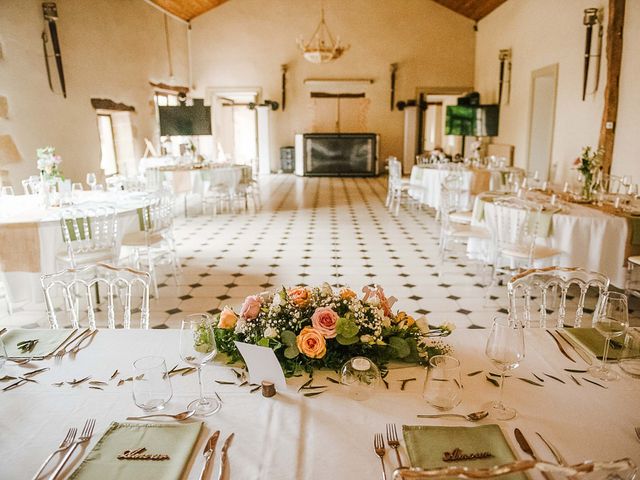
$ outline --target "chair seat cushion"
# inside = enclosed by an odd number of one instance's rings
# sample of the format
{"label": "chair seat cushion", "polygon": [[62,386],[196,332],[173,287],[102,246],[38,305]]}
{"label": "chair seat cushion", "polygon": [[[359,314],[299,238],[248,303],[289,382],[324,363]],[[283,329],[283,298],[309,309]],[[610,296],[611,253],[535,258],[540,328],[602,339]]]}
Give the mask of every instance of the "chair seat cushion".
{"label": "chair seat cushion", "polygon": [[[518,245],[514,244],[504,247],[501,251],[501,255],[517,258],[525,259],[529,258],[529,249],[527,245]],[[532,259],[542,259],[551,257],[562,254],[561,251],[553,248],[539,245],[535,245],[533,250]]]}
{"label": "chair seat cushion", "polygon": [[640,265],[640,256],[632,256],[628,258],[628,261],[636,265]]}
{"label": "chair seat cushion", "polygon": [[480,226],[476,226],[457,224],[452,224],[448,230],[446,231],[446,235],[453,237],[464,238],[470,237],[477,238],[490,238],[490,234],[489,230],[485,228]]}
{"label": "chair seat cushion", "polygon": [[456,223],[465,224],[470,224],[472,219],[472,211],[457,211],[449,214],[450,220]]}
{"label": "chair seat cushion", "polygon": [[[110,262],[114,262],[114,252],[110,247],[105,249],[101,249],[90,251],[91,252],[74,253],[73,257],[77,266],[105,261]],[[70,260],[67,250],[56,255],[57,259],[67,263],[71,263],[71,258]]]}
{"label": "chair seat cushion", "polygon": [[132,232],[127,234],[123,237],[122,244],[124,246],[149,246],[157,244],[163,241],[162,235],[155,233],[151,234],[147,237],[143,231],[136,232]]}

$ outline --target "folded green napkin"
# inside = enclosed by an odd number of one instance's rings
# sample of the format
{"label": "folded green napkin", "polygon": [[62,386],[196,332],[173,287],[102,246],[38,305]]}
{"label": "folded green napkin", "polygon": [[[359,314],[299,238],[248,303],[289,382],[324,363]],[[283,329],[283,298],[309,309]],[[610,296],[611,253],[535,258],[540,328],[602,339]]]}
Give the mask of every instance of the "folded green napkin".
{"label": "folded green napkin", "polygon": [[[8,357],[26,358],[46,356],[55,351],[75,330],[63,329],[44,330],[36,329],[11,329],[1,337],[4,344]],[[39,340],[32,351],[23,353],[19,349],[17,344],[29,340]]]}
{"label": "folded green napkin", "polygon": [[[74,480],[103,479],[173,480],[182,478],[202,428],[202,422],[175,425],[167,424],[123,423],[113,422],[85,459],[69,478]],[[117,459],[127,450],[131,451],[146,447],[144,454],[155,455],[169,455],[169,460],[149,460]]]}
{"label": "folded green napkin", "polygon": [[[601,360],[603,356],[605,343],[605,337],[601,335],[598,331],[592,328],[568,328],[563,331],[565,331],[599,359]],[[612,361],[620,359],[624,349],[624,336],[612,338],[607,358],[607,361]],[[625,354],[629,357],[629,351]],[[640,350],[637,354],[640,355]]]}
{"label": "folded green napkin", "polygon": [[[498,425],[494,424],[469,427],[429,426],[419,426],[403,425],[403,434],[412,467],[433,468],[451,466],[466,466],[474,468],[485,468],[496,465],[501,465],[515,461],[516,457]],[[443,455],[447,452],[452,453],[458,448],[462,454],[471,454],[483,452],[490,452],[492,457],[467,460],[443,461]],[[524,480],[528,478],[523,474],[512,474],[500,478],[507,480]]]}

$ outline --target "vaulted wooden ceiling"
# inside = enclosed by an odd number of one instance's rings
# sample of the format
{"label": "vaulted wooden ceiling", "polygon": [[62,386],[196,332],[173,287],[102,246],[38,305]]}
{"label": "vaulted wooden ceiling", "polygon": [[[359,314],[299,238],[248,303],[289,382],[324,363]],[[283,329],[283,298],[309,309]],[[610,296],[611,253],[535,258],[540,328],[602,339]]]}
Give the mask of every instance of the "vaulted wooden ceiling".
{"label": "vaulted wooden ceiling", "polygon": [[[163,9],[184,20],[188,21],[224,3],[229,0],[150,0]],[[477,21],[481,19],[493,11],[507,0],[433,0],[437,3],[464,16]]]}
{"label": "vaulted wooden ceiling", "polygon": [[508,0],[434,0],[435,2],[468,18],[478,21],[507,1]]}

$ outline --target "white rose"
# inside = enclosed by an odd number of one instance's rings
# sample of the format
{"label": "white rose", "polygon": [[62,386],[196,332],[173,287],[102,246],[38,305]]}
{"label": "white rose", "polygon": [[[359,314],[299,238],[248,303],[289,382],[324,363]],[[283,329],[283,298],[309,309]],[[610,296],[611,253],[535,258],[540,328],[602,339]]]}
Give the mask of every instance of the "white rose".
{"label": "white rose", "polygon": [[324,282],[320,288],[320,292],[325,295],[329,296],[333,294],[333,291],[331,285],[326,282]]}
{"label": "white rose", "polygon": [[456,324],[452,322],[446,322],[440,326],[442,327],[440,328],[446,329],[452,332],[453,331],[456,329]]}
{"label": "white rose", "polygon": [[267,327],[265,330],[264,335],[265,338],[275,338],[278,334],[277,330],[271,327]]}
{"label": "white rose", "polygon": [[390,318],[386,317],[384,317],[382,321],[382,323],[383,327],[387,328],[391,326],[391,322]]}
{"label": "white rose", "polygon": [[428,322],[425,317],[421,317],[416,320],[416,324],[422,333],[426,334],[430,331]]}
{"label": "white rose", "polygon": [[369,343],[373,341],[373,337],[370,335],[363,335],[360,337],[360,341],[363,343]]}

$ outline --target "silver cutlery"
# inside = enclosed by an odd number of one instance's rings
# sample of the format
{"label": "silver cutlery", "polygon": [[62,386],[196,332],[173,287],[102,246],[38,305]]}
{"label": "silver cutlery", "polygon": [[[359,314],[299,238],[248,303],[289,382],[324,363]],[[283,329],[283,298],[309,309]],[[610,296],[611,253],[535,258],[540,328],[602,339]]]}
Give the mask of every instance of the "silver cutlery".
{"label": "silver cutlery", "polygon": [[1,329],[0,330],[0,336],[7,332],[7,328],[3,328]]}
{"label": "silver cutlery", "polygon": [[199,477],[199,480],[204,480],[208,467],[209,463],[214,455],[215,449],[220,432],[221,431],[217,430],[213,434],[209,439],[205,445],[203,452],[203,456],[205,457],[205,462]]}
{"label": "silver cutlery", "polygon": [[571,346],[574,351],[589,365],[593,365],[593,360],[589,354],[576,342],[571,339],[565,332],[558,330],[557,332],[559,337],[564,340],[567,344]]}
{"label": "silver cutlery", "polygon": [[380,459],[382,470],[382,479],[385,480],[387,479],[384,462],[385,450],[384,444],[384,440],[382,434],[378,433],[374,435],[374,452]]}
{"label": "silver cutlery", "polygon": [[417,417],[420,418],[430,418],[453,417],[462,418],[472,422],[475,422],[483,419],[489,415],[489,411],[479,411],[477,412],[473,412],[465,415],[465,414],[446,413],[444,414],[418,414]]}
{"label": "silver cutlery", "polygon": [[561,353],[572,362],[576,363],[575,359],[572,358],[564,348],[557,338],[556,338],[550,330],[545,330],[551,337],[553,339]]}
{"label": "silver cutlery", "polygon": [[72,348],[69,351],[70,354],[73,355],[77,354],[82,348],[86,348],[87,347],[82,347],[82,345],[86,340],[92,341],[93,338],[97,335],[98,331],[98,329],[94,330],[89,334],[85,336]]}
{"label": "silver cutlery", "polygon": [[78,335],[74,337],[62,347],[58,349],[58,350],[54,355],[56,362],[60,361],[72,348],[71,345],[76,343],[86,336],[86,335],[90,333],[90,329],[88,327]]}
{"label": "silver cutlery", "polygon": [[635,427],[635,432],[638,439],[640,442],[640,427]]}
{"label": "silver cutlery", "polygon": [[396,426],[395,424],[387,424],[386,427],[387,440],[387,444],[393,449],[396,455],[398,464],[398,468],[402,468],[402,461],[399,453],[399,449],[400,443],[398,437]]}
{"label": "silver cutlery", "polygon": [[73,441],[70,447],[60,462],[56,467],[53,473],[50,475],[49,480],[54,480],[59,474],[79,444],[88,442],[92,436],[95,425],[95,419],[88,419],[86,422],[80,435],[77,439]]}
{"label": "silver cutlery", "polygon": [[[538,459],[532,448],[522,433],[518,428],[515,428],[514,433],[517,442],[522,450],[532,458],[533,460],[538,461]],[[546,480],[553,480],[553,478],[548,472],[542,471],[540,472]]]}
{"label": "silver cutlery", "polygon": [[36,480],[42,472],[46,466],[56,454],[64,451],[70,447],[75,438],[77,432],[77,428],[70,428],[67,433],[63,440],[60,444],[57,449],[52,452],[43,463],[37,472],[33,477],[33,480]]}
{"label": "silver cutlery", "polygon": [[218,476],[217,475],[217,480],[222,480],[226,469],[227,459],[227,451],[234,436],[234,433],[231,433],[227,438],[224,443],[222,447],[221,454],[221,464]]}
{"label": "silver cutlery", "polygon": [[[569,466],[566,460],[555,446],[548,441],[539,433],[535,432],[538,436],[551,452],[555,459],[558,464],[564,466]],[[577,478],[573,475],[567,476],[567,480],[574,480]]]}
{"label": "silver cutlery", "polygon": [[125,418],[128,420],[140,420],[148,418],[157,417],[166,417],[174,419],[180,421],[185,420],[191,417],[195,414],[195,410],[191,410],[187,411],[181,412],[177,414],[152,414],[141,416],[133,416]]}

